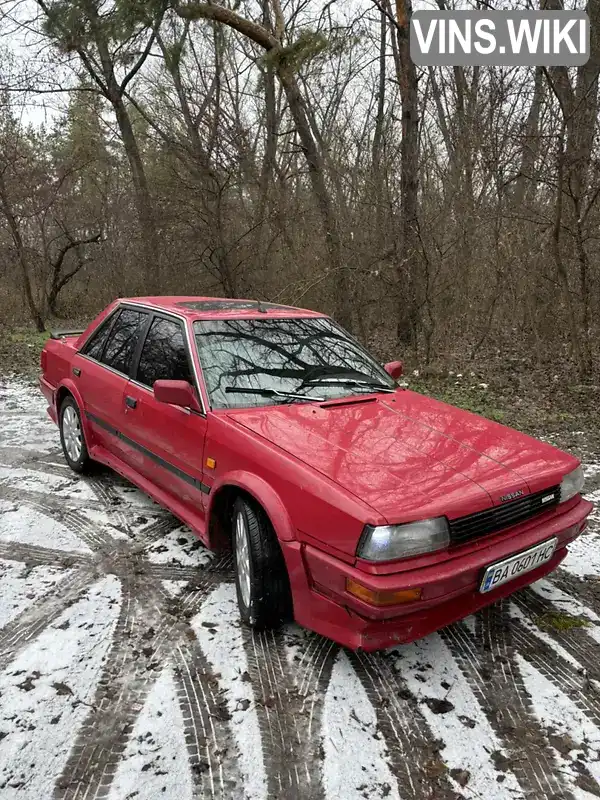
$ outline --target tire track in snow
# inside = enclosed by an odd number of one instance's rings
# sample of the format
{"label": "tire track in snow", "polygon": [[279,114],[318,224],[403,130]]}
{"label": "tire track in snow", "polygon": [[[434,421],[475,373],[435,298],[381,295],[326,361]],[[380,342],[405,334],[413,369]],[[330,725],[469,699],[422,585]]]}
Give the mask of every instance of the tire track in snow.
{"label": "tire track in snow", "polygon": [[195,637],[193,641],[179,643],[173,654],[175,683],[179,704],[183,719],[186,748],[193,781],[198,797],[234,798],[241,783],[234,754],[230,753],[230,734],[228,727],[229,714],[223,698],[219,696],[218,681],[211,671]]}
{"label": "tire track in snow", "polygon": [[321,800],[325,797],[322,779],[321,760],[320,725],[325,695],[339,646],[315,634],[307,636],[309,640],[296,667],[289,664],[285,644],[285,633],[281,631],[258,632],[243,628],[242,633],[249,674],[254,691],[262,743],[262,751],[268,785],[268,798],[284,797],[288,800]]}
{"label": "tire track in snow", "polygon": [[[18,489],[5,485],[0,485],[0,499],[19,504],[24,504],[43,514],[52,520],[60,522],[77,534],[92,550],[109,555],[113,552],[118,542],[98,524],[87,517],[81,511],[70,508],[71,498],[62,498],[58,496],[29,490]],[[86,501],[79,501],[78,505],[86,509],[94,506]]]}
{"label": "tire track in snow", "polygon": [[442,630],[441,634],[470,685],[490,723],[511,758],[510,767],[526,796],[538,800],[573,800],[572,791],[563,783],[553,749],[549,745],[544,731],[535,716],[532,703],[515,660],[509,620],[499,603],[481,610],[475,617],[476,633],[475,638],[461,622]]}
{"label": "tire track in snow", "polygon": [[582,603],[590,608],[596,615],[600,616],[600,577],[590,575],[586,580],[568,572],[566,569],[559,569],[553,573],[550,577],[551,582],[564,592],[574,596]]}
{"label": "tire track in snow", "polygon": [[85,511],[89,509],[104,511],[106,506],[99,501],[79,498],[72,495],[62,496],[29,489],[17,488],[7,483],[0,483],[0,499],[20,505],[24,504],[53,518],[65,511],[68,506]]}
{"label": "tire track in snow", "polygon": [[349,660],[361,681],[377,715],[377,722],[388,749],[390,767],[397,780],[399,793],[403,800],[459,800],[461,796],[456,793],[445,776],[447,771],[443,759],[440,755],[441,743],[434,740],[416,699],[399,676],[393,672],[382,654],[372,654],[358,651],[348,653]]}
{"label": "tire track in snow", "polygon": [[[186,728],[186,742],[190,751],[190,738],[204,741],[206,730],[216,731],[219,726],[213,719],[216,703],[208,706],[208,711],[200,710],[198,697],[210,698],[214,681],[201,655],[190,642],[195,642],[195,636],[188,623],[179,619],[181,604],[169,596],[160,585],[146,579],[142,567],[132,559],[130,577],[122,578],[122,604],[110,651],[89,713],[79,733],[74,747],[55,790],[55,800],[103,800],[108,797],[111,786],[137,718],[164,664],[173,660],[177,667],[176,674],[177,690]],[[203,775],[203,762],[197,752],[191,765],[203,796],[221,798],[222,791],[214,778],[208,785]],[[210,749],[209,773],[213,776],[215,752],[222,749],[227,734],[221,729],[207,744]],[[205,587],[196,591],[197,602],[212,584],[208,579]],[[216,787],[214,795],[206,792]]]}
{"label": "tire track in snow", "polygon": [[16,542],[0,542],[0,558],[8,560],[19,561],[25,563],[29,566],[53,566],[67,568],[75,566],[86,566],[91,567],[92,561],[90,557],[82,553],[72,552]]}
{"label": "tire track in snow", "polygon": [[[587,634],[585,627],[574,627],[566,629],[558,629],[552,625],[544,626],[544,633],[553,639],[565,649],[588,673],[590,677],[600,681],[600,643]],[[534,619],[561,612],[554,604],[531,589],[526,589],[511,595],[512,602],[536,624]]]}
{"label": "tire track in snow", "polygon": [[518,620],[513,618],[510,622],[512,639],[519,654],[529,662],[532,666],[561,691],[600,729],[600,696],[590,684],[584,670],[579,670],[571,663],[565,659]]}
{"label": "tire track in snow", "polygon": [[78,601],[98,578],[91,571],[83,570],[68,574],[65,578],[55,585],[52,590],[33,606],[28,608],[0,630],[0,670],[5,669],[21,650],[33,641],[56,619],[71,605]]}
{"label": "tire track in snow", "polygon": [[81,727],[62,774],[55,785],[54,800],[97,800],[108,797],[110,787],[136,718],[143,705],[143,700],[150,688],[148,684],[153,674],[142,676],[137,673],[133,651],[143,635],[141,620],[132,613],[132,607],[135,602],[136,586],[122,581],[121,588],[122,594],[121,607],[110,650],[95,692],[91,710]]}

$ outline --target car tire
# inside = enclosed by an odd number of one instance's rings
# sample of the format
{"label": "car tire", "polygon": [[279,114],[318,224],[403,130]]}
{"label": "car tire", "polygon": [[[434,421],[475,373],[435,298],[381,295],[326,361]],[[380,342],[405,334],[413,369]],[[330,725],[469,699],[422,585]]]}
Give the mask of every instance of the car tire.
{"label": "car tire", "polygon": [[59,415],[59,426],[62,449],[66,462],[73,471],[81,474],[89,471],[92,464],[85,441],[80,413],[76,402],[72,396],[68,395],[61,404]]}
{"label": "car tire", "polygon": [[292,605],[290,585],[282,551],[275,533],[264,511],[257,505],[240,497],[234,502],[232,518],[232,541],[234,557],[237,597],[241,618],[246,624],[255,629],[260,630],[273,628],[292,618]]}

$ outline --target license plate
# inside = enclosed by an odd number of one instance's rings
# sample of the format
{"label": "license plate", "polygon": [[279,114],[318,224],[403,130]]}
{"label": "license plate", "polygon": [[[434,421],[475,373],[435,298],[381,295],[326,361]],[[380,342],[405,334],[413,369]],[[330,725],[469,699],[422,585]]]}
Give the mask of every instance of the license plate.
{"label": "license plate", "polygon": [[537,568],[551,559],[556,547],[557,539],[553,538],[522,552],[487,567],[480,586],[480,592],[484,593],[492,590],[520,576]]}

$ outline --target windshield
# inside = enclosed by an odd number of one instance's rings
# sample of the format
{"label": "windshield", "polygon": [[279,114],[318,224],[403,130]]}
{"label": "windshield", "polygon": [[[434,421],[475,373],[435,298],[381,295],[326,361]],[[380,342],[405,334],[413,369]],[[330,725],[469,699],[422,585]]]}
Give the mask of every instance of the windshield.
{"label": "windshield", "polygon": [[233,319],[198,321],[194,323],[195,337],[203,372],[213,408],[228,408],[273,405],[273,404],[339,398],[358,393],[393,390],[395,384],[379,364],[355,341],[329,319],[314,318],[255,319]]}

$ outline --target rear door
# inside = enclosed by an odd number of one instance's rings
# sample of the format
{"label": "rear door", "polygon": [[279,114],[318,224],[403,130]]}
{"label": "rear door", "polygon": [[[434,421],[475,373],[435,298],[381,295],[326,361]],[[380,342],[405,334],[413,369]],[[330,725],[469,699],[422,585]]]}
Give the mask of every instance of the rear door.
{"label": "rear door", "polygon": [[151,316],[147,310],[124,306],[118,308],[108,319],[104,321],[73,360],[72,366],[74,378],[80,390],[84,404],[84,412],[93,430],[95,441],[103,445],[106,449],[122,458],[124,447],[119,435],[124,422],[124,392],[128,383],[134,355]]}
{"label": "rear door", "polygon": [[132,378],[127,387],[124,400],[124,410],[126,421],[124,432],[131,441],[127,459],[136,469],[197,513],[202,513],[208,488],[203,483],[203,454],[207,423],[205,414],[158,402],[153,395],[153,383],[158,380],[186,380],[193,386],[202,405],[190,354],[183,320],[167,314],[156,313],[151,320],[138,355]]}

